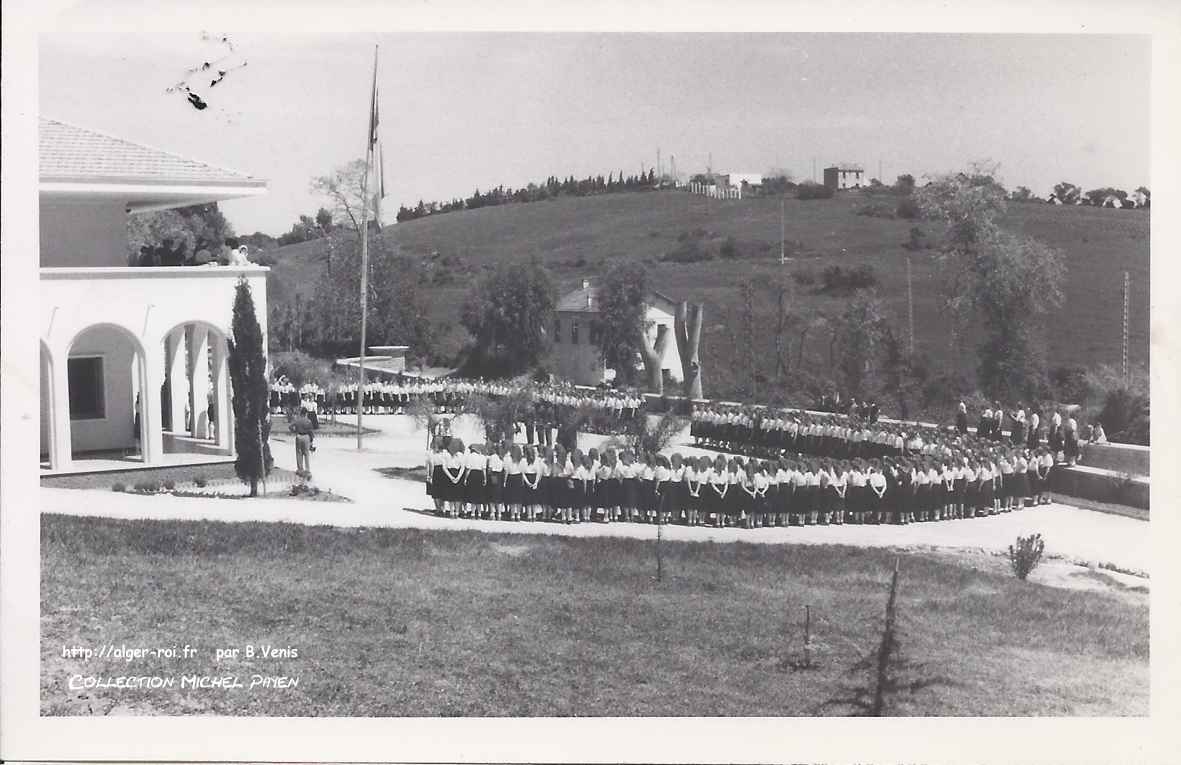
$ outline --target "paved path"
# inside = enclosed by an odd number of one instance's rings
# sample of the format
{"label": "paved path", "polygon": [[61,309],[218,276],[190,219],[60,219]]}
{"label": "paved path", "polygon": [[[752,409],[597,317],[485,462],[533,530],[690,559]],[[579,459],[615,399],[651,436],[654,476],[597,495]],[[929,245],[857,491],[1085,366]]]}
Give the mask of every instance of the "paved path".
{"label": "paved path", "polygon": [[[439,518],[423,511],[430,505],[422,483],[381,473],[382,469],[420,467],[425,451],[425,433],[407,416],[371,416],[364,419],[367,427],[381,428],[383,432],[365,437],[365,450],[357,452],[355,438],[320,438],[312,462],[316,484],[353,499],[353,503],[325,503],[286,499],[243,501],[207,498],[129,495],[97,490],[41,489],[43,512],[122,518],[201,519],[228,521],[277,521],[348,527],[366,526],[470,529],[516,533],[540,533],[582,537],[597,536],[654,537],[655,526],[629,523],[560,525],[548,523],[520,523]],[[697,541],[816,544],[832,543],[879,547],[944,548],[1002,552],[1020,535],[1042,533],[1049,555],[1083,563],[1111,563],[1121,568],[1149,572],[1151,554],[1148,522],[1056,504],[984,518],[898,526],[836,526],[747,529],[664,526],[667,539]],[[286,434],[275,434],[272,447],[278,466],[294,470],[294,448]],[[470,423],[457,422],[456,430],[466,443],[475,435]],[[604,439],[588,435],[580,445],[586,447]]]}

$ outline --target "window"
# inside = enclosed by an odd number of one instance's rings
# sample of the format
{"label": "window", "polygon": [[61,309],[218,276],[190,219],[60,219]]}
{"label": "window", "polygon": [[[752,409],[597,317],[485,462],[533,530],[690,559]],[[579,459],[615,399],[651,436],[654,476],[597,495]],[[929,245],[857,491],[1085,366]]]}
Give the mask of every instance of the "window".
{"label": "window", "polygon": [[573,320],[571,324],[571,343],[577,345],[579,342],[579,323],[577,320]]}
{"label": "window", "polygon": [[101,356],[68,358],[68,377],[70,416],[71,420],[93,420],[105,418],[105,405],[103,363],[102,357]]}
{"label": "window", "polygon": [[554,328],[554,343],[561,343],[561,319],[555,319]]}

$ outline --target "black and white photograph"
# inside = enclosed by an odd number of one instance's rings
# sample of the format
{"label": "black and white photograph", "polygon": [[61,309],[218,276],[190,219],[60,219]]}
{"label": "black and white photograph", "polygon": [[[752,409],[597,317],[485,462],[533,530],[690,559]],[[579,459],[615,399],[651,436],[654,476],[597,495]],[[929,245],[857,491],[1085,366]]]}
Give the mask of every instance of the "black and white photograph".
{"label": "black and white photograph", "polygon": [[[272,718],[386,720],[528,726],[554,719],[610,739],[612,719],[641,738],[644,725],[786,720],[793,730],[839,732],[855,718],[963,718],[1146,724],[1160,701],[1159,600],[1177,595],[1153,561],[1172,526],[1169,497],[1152,491],[1150,402],[1175,391],[1161,376],[1162,293],[1175,305],[1176,276],[1159,270],[1152,191],[1176,188],[1176,166],[1160,163],[1161,34],[1175,55],[1178,14],[1145,3],[1126,28],[809,29],[760,6],[775,23],[658,28],[500,23],[428,23],[429,6],[307,3],[155,4],[118,0],[61,5],[27,33],[36,73],[22,129],[24,189],[6,187],[4,279],[28,276],[20,312],[4,291],[5,467],[30,491],[3,507],[32,527],[26,574],[4,588],[31,587],[33,645],[20,656],[38,725],[151,725],[163,718],[267,726]],[[480,741],[438,740],[435,759],[492,760],[511,750]],[[1118,761],[1108,740],[1083,759],[1046,749],[1019,761]],[[1124,748],[1126,761],[1163,762],[1151,739]]]}

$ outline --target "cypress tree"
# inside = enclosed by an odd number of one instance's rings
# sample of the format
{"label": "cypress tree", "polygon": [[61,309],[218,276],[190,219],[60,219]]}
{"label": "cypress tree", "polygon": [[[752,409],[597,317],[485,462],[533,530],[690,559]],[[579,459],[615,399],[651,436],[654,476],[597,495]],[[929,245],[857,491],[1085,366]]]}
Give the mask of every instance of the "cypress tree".
{"label": "cypress tree", "polygon": [[235,421],[234,433],[236,454],[235,471],[240,479],[250,484],[250,496],[257,496],[257,484],[269,473],[271,462],[267,441],[270,428],[268,416],[268,386],[266,376],[266,360],[261,329],[257,318],[249,285],[243,277],[237,282],[231,329],[232,338],[228,339],[228,364],[232,388],[232,405]]}

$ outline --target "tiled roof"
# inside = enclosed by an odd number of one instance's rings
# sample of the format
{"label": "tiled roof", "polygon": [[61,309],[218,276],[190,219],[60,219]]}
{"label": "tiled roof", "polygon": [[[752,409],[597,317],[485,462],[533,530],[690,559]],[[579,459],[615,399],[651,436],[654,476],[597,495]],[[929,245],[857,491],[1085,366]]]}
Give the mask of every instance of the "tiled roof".
{"label": "tiled roof", "polygon": [[207,185],[264,185],[265,181],[248,175],[217,167],[110,136],[43,117],[39,126],[40,163],[39,174],[42,181],[144,182]]}
{"label": "tiled roof", "polygon": [[[587,288],[580,288],[567,293],[560,298],[556,307],[556,311],[569,312],[599,312],[599,287],[591,286]],[[655,298],[665,301],[675,307],[677,302],[667,296],[655,290],[649,290],[649,301]],[[588,305],[588,295],[590,299]]]}
{"label": "tiled roof", "polygon": [[598,312],[598,301],[599,289],[592,286],[586,289],[581,288],[563,295],[559,300],[556,310],[565,312],[576,311]]}

